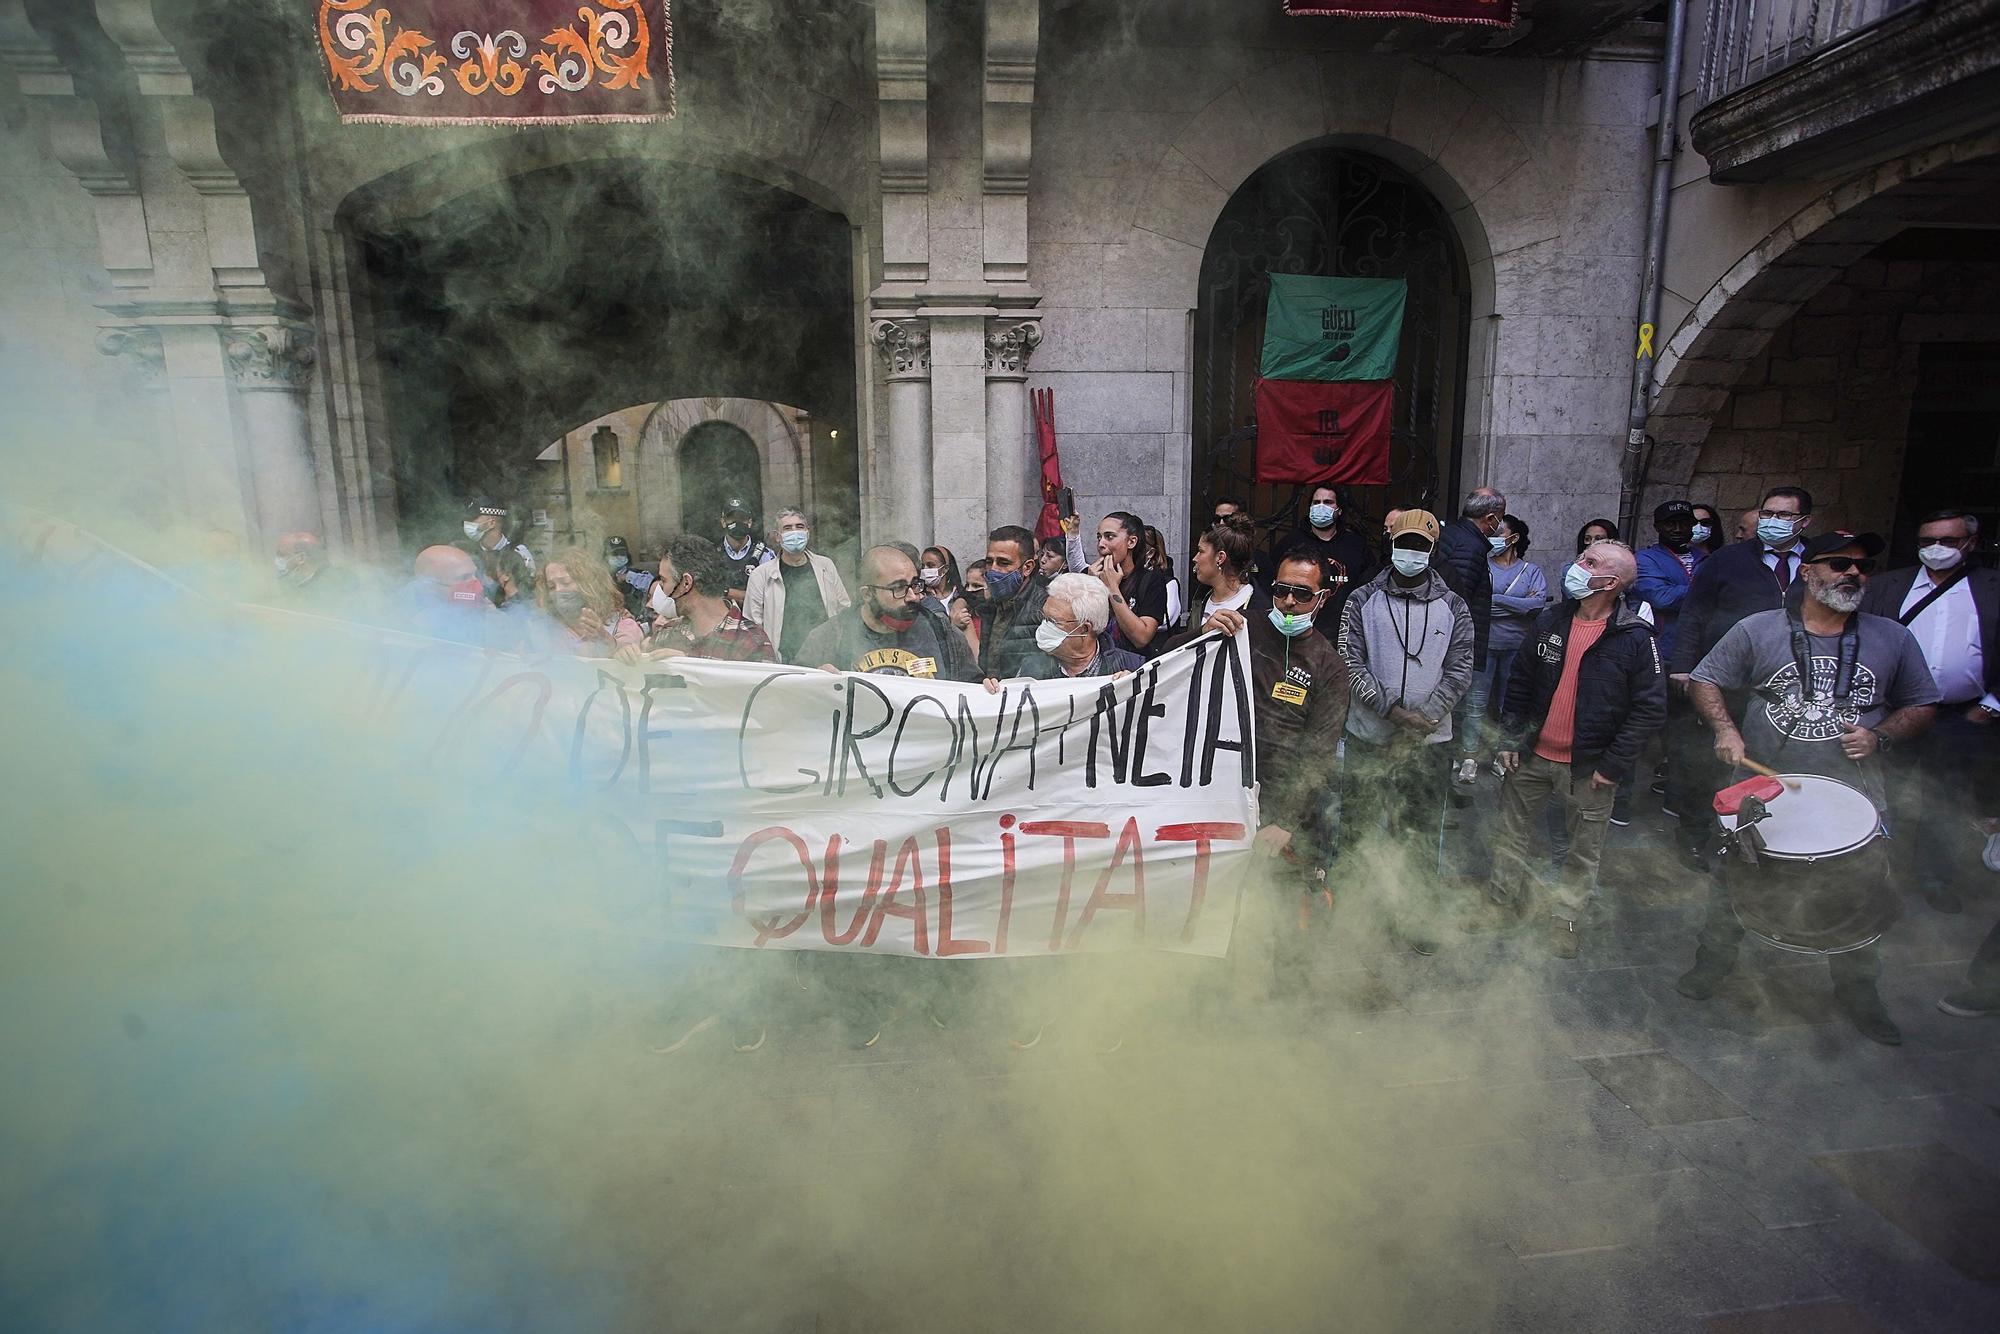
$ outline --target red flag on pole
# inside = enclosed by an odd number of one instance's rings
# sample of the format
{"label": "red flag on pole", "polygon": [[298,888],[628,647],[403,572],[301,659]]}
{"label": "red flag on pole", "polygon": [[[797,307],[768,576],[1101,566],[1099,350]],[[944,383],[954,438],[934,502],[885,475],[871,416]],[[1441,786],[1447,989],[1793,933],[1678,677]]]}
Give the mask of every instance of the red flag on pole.
{"label": "red flag on pole", "polygon": [[1031,405],[1040,451],[1042,507],[1035,529],[1037,538],[1061,536],[1059,496],[1064,487],[1059,460],[1053,412],[1053,390],[1031,390]]}
{"label": "red flag on pole", "polygon": [[1258,482],[1277,482],[1376,485],[1388,483],[1394,381],[1328,382],[1259,379],[1254,396],[1257,427],[1256,475]]}

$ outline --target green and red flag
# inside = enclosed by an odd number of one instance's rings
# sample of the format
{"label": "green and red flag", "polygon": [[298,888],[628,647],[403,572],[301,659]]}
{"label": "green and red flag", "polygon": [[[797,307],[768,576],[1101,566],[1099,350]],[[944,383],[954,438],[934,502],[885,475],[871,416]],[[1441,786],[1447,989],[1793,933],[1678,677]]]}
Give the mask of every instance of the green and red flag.
{"label": "green and red flag", "polygon": [[1401,279],[1338,278],[1272,273],[1255,401],[1258,427],[1257,479],[1262,482],[1385,484],[1389,478],[1390,427],[1393,415],[1393,381],[1408,287]]}

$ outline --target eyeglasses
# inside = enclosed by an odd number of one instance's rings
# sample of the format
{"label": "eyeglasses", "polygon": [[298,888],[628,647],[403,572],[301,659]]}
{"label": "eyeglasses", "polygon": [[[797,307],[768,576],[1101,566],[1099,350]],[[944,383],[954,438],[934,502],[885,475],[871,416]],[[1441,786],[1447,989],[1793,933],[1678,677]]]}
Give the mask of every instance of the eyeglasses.
{"label": "eyeglasses", "polygon": [[1828,556],[1807,563],[1823,565],[1836,574],[1844,574],[1852,570],[1864,575],[1872,574],[1878,562],[1873,558],[1853,558],[1841,556]]}
{"label": "eyeglasses", "polygon": [[1274,601],[1308,602],[1319,596],[1322,590],[1285,583],[1274,583],[1271,587],[1271,595]]}
{"label": "eyeglasses", "polygon": [[1770,519],[1783,519],[1794,520],[1805,517],[1803,512],[1793,511],[1783,511],[1767,509],[1761,509],[1757,512],[1761,518]]}
{"label": "eyeglasses", "polygon": [[905,599],[911,591],[919,586],[910,580],[899,580],[887,585],[863,585],[870,590],[889,592],[894,598]]}

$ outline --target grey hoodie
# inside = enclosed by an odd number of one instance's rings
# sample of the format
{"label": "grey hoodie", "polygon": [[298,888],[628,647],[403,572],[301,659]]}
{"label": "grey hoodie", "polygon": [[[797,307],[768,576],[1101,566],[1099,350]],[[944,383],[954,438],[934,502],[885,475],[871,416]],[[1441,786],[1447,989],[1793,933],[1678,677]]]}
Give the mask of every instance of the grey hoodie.
{"label": "grey hoodie", "polygon": [[1343,611],[1338,646],[1349,672],[1352,695],[1345,731],[1365,742],[1384,745],[1401,731],[1388,718],[1391,707],[1399,705],[1442,720],[1425,741],[1433,745],[1452,739],[1452,712],[1467,689],[1473,673],[1474,625],[1467,605],[1432,568],[1417,585],[1407,588],[1397,585],[1392,567],[1386,569],[1350,596]]}

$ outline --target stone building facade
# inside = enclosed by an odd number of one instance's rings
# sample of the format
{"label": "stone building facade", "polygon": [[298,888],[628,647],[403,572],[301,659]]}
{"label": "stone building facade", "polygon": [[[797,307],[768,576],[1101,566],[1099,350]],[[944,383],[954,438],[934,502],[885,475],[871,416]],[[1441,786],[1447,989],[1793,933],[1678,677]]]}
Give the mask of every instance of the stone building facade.
{"label": "stone building facade", "polygon": [[[1964,233],[1994,221],[1998,110],[1945,116],[1915,94],[1829,101],[1812,42],[1750,81],[1722,75],[1729,8],[1693,2],[1673,108],[1680,131],[1645,438],[1627,431],[1664,26],[1641,4],[1529,0],[1514,31],[1286,18],[1275,4],[1174,0],[676,0],[679,116],[670,124],[507,130],[340,125],[327,101],[303,0],[0,0],[0,360],[18,429],[76,440],[43,489],[97,486],[159,516],[223,529],[255,549],[290,527],[322,530],[336,546],[387,558],[455,526],[454,498],[476,488],[546,496],[548,443],[656,404],[683,403],[676,442],[702,424],[701,403],[782,405],[805,430],[754,432],[766,510],[811,499],[835,536],[943,541],[963,553],[1036,507],[1029,389],[1053,389],[1065,471],[1086,516],[1135,509],[1185,552],[1195,516],[1242,473],[1240,384],[1220,389],[1255,318],[1254,275],[1284,263],[1396,272],[1411,246],[1356,239],[1367,227],[1427,235],[1435,296],[1405,352],[1404,470],[1356,506],[1451,500],[1481,482],[1500,486],[1557,561],[1578,524],[1684,493],[1734,506],[1768,480],[1803,475],[1826,494],[1828,521],[1896,525],[1920,382],[1963,381],[1997,287]],[[1920,23],[1973,35],[1923,96],[1974,86],[1992,47],[1992,0],[1935,0],[1898,10],[1824,56],[1931,60]],[[1958,371],[1925,364],[1924,344],[1950,345]],[[1806,128],[1775,147],[1757,136],[1780,122]],[[1289,491],[1261,490],[1266,510],[1298,503]],[[673,505],[632,522],[671,524]]]}

